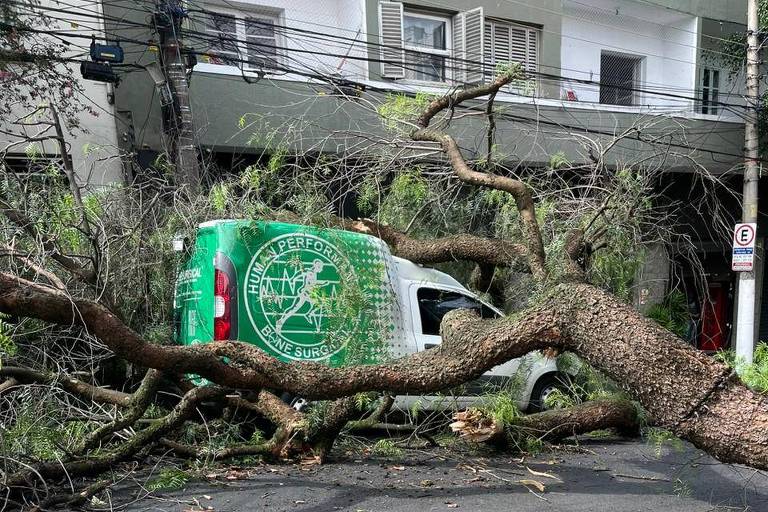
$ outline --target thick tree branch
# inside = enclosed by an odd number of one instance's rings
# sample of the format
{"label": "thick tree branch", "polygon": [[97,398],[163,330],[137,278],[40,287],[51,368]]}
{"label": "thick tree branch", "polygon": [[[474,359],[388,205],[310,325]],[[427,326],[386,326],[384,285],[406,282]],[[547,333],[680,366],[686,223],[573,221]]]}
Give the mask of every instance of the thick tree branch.
{"label": "thick tree branch", "polygon": [[138,419],[142,417],[154,398],[162,378],[162,373],[153,369],[149,369],[145,375],[140,386],[130,397],[130,405],[127,412],[123,416],[101,426],[97,429],[86,436],[77,448],[72,451],[76,454],[82,454],[98,445],[103,439],[120,430],[128,427],[134,424]]}
{"label": "thick tree branch", "polygon": [[58,386],[68,392],[79,396],[87,400],[103,403],[107,403],[124,407],[130,406],[132,396],[127,393],[95,386],[66,375],[53,373],[48,373],[22,367],[2,366],[0,370],[0,377],[9,377],[18,383],[25,384],[35,383]]}
{"label": "thick tree branch", "polygon": [[[0,273],[0,311],[67,325],[74,323],[84,325],[114,351],[134,363],[174,373],[195,373],[228,387],[282,389],[308,398],[331,399],[371,390],[396,394],[433,392],[459,385],[506,361],[532,351],[552,347],[576,352],[625,387],[647,410],[651,419],[725,461],[746,463],[759,468],[768,468],[768,441],[764,435],[768,425],[768,406],[763,398],[736,381],[722,380],[729,373],[725,366],[686,345],[681,340],[608,293],[584,283],[563,283],[553,287],[538,305],[512,318],[480,320],[469,311],[451,312],[442,323],[443,344],[437,349],[421,352],[383,364],[335,368],[312,362],[283,363],[253,345],[239,342],[217,343],[184,347],[151,345],[145,342],[105,308],[90,301],[74,301],[63,293]],[[221,362],[223,356],[230,358],[230,365]]]}
{"label": "thick tree branch", "polygon": [[355,221],[342,221],[342,227],[348,230],[376,236],[384,241],[390,248],[393,254],[416,263],[431,264],[452,261],[472,261],[479,264],[495,266],[509,266],[514,265],[519,268],[521,260],[527,257],[528,252],[525,245],[494,239],[464,234],[426,240],[415,239],[389,226],[381,224],[369,219],[362,219]]}
{"label": "thick tree branch", "polygon": [[519,435],[555,442],[571,436],[609,428],[616,429],[621,435],[636,435],[639,428],[637,412],[630,401],[619,399],[598,399],[562,409],[546,411],[534,414],[521,416],[509,424],[498,423],[478,410],[470,410],[457,413],[454,417],[457,421],[450,425],[453,430],[466,439],[505,447],[519,442]]}
{"label": "thick tree branch", "polygon": [[464,183],[507,192],[514,197],[520,216],[521,227],[527,243],[529,264],[534,277],[541,281],[545,279],[547,274],[545,260],[545,253],[541,234],[536,217],[533,198],[526,184],[513,178],[480,172],[471,169],[462,155],[458,145],[453,137],[441,131],[429,128],[431,120],[444,109],[458,105],[464,101],[487,95],[495,95],[501,87],[518,77],[519,72],[510,72],[499,76],[491,83],[465,89],[452,94],[446,95],[431,102],[418,118],[416,123],[420,128],[411,131],[411,139],[415,141],[426,141],[438,143],[447,157],[457,177]]}

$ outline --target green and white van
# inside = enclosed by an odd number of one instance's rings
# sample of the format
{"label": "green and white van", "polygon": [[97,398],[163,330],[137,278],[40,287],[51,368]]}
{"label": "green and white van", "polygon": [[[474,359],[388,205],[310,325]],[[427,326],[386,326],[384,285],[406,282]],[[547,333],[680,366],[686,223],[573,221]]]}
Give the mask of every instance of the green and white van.
{"label": "green and white van", "polygon": [[[174,300],[175,331],[178,342],[186,345],[224,340],[238,340],[251,343],[282,361],[318,361],[333,366],[370,364],[400,357],[439,346],[441,342],[438,330],[442,317],[450,310],[460,308],[476,309],[483,317],[501,316],[500,311],[481,300],[449,275],[391,255],[386,244],[376,237],[346,231],[275,222],[239,220],[218,220],[200,224],[194,243],[186,252],[177,282]],[[453,406],[464,408],[476,401],[479,388],[510,379],[525,360],[527,370],[518,405],[523,409],[540,407],[546,395],[559,386],[560,376],[553,361],[534,354],[494,367],[483,378],[468,386],[466,393],[448,400],[443,397],[397,397],[398,406],[405,408],[418,401],[426,408]]]}

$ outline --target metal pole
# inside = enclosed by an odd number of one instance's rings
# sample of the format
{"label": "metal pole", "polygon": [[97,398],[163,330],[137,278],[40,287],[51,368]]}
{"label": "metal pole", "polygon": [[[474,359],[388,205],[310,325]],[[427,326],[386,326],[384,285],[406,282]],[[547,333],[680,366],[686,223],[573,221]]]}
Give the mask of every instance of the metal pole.
{"label": "metal pole", "polygon": [[189,89],[186,71],[186,65],[182,57],[179,35],[181,24],[178,3],[161,0],[158,3],[158,11],[166,15],[169,22],[168,28],[159,28],[163,72],[169,85],[174,101],[171,107],[171,119],[166,131],[169,136],[169,152],[175,167],[176,184],[181,187],[186,187],[189,193],[195,194],[200,184],[200,169],[197,150],[194,140],[194,128],[189,95]]}
{"label": "metal pole", "polygon": [[[757,120],[759,101],[759,71],[758,0],[748,0],[746,89],[747,113],[745,124],[745,158],[743,180],[743,200],[742,223],[756,223],[758,215],[758,182],[760,171],[758,147],[759,142]],[[736,354],[750,364],[753,360],[755,329],[755,272],[739,272],[738,295],[738,307],[736,323]]]}

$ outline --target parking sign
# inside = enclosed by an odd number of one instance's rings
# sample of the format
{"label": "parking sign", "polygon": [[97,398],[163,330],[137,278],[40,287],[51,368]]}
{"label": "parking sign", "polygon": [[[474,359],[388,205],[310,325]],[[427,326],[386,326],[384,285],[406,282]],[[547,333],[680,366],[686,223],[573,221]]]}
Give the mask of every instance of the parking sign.
{"label": "parking sign", "polygon": [[753,272],[755,243],[756,235],[756,223],[740,223],[735,226],[733,241],[732,258],[732,270],[738,272]]}

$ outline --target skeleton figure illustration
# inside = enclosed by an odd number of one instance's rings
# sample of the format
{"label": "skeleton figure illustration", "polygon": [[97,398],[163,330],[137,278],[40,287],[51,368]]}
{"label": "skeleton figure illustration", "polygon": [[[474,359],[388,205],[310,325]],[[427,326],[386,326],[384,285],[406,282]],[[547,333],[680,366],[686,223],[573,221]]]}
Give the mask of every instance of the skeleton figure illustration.
{"label": "skeleton figure illustration", "polygon": [[296,301],[290,309],[283,313],[276,323],[275,329],[278,335],[282,335],[282,330],[285,323],[289,318],[299,313],[302,307],[308,303],[311,309],[304,315],[315,325],[318,333],[320,330],[322,313],[317,311],[321,306],[315,303],[312,294],[314,290],[326,283],[318,279],[319,273],[323,270],[324,264],[319,259],[315,259],[310,269],[303,272],[299,272],[291,278],[290,283],[293,287],[297,282],[301,283],[296,287]]}

